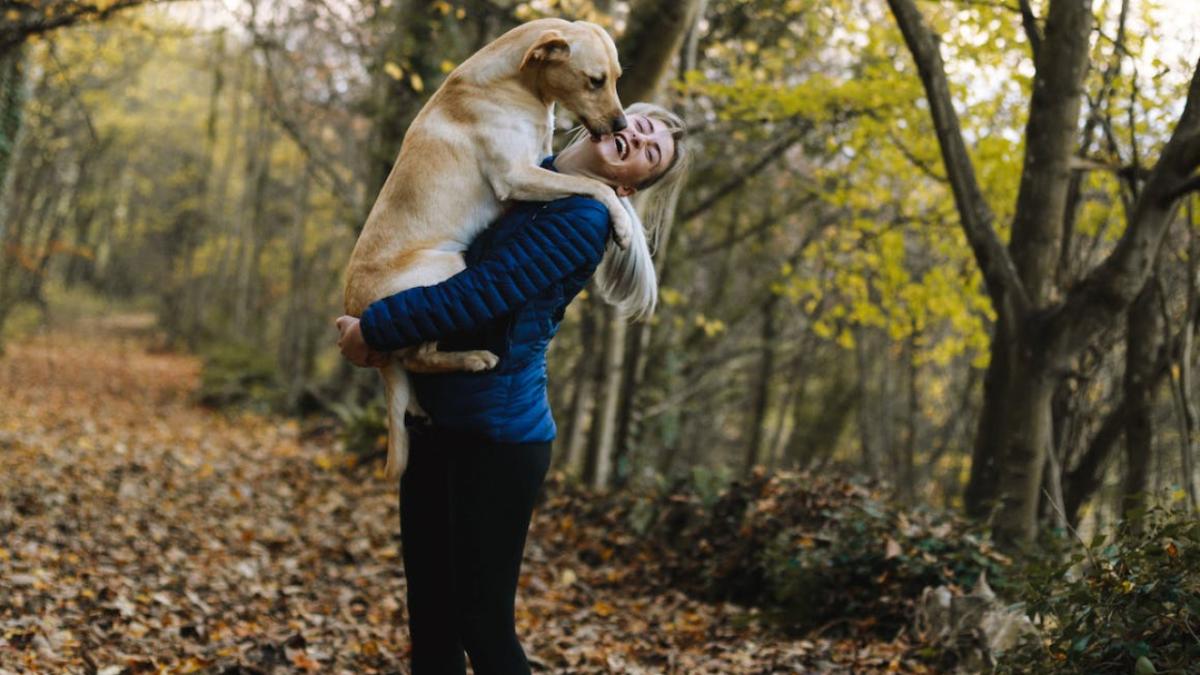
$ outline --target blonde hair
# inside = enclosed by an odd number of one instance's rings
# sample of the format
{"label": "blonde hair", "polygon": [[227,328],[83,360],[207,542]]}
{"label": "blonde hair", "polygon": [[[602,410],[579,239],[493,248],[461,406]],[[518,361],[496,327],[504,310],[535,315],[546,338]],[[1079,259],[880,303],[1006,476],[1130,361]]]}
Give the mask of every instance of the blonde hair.
{"label": "blonde hair", "polygon": [[[634,226],[630,246],[623,250],[610,242],[597,272],[597,286],[604,299],[616,307],[623,316],[635,319],[645,319],[653,313],[657,302],[658,291],[650,241],[657,247],[657,238],[674,215],[674,208],[690,167],[691,157],[686,140],[686,126],[679,116],[659,105],[641,102],[626,107],[626,114],[638,114],[656,120],[667,128],[675,144],[671,160],[666,168],[636,185],[638,208],[626,197],[619,198]],[[586,141],[589,133],[581,126],[572,135],[567,147]],[[639,209],[645,214],[644,218],[639,215]]]}

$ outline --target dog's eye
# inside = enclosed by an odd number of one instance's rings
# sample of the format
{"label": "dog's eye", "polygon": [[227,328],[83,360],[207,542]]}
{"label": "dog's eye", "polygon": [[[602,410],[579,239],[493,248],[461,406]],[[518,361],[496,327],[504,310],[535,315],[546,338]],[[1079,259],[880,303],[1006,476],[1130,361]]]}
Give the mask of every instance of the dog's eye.
{"label": "dog's eye", "polygon": [[589,77],[590,84],[592,89],[599,89],[605,85],[606,79],[606,75],[602,75],[598,77]]}

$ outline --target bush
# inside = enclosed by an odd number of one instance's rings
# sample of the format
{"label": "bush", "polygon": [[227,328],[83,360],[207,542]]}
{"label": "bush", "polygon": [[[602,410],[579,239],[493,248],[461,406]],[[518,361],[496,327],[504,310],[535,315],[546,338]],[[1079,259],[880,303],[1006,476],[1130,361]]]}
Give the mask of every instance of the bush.
{"label": "bush", "polygon": [[1145,514],[1143,532],[1137,533],[1123,527],[1111,541],[1102,539],[1066,558],[1042,559],[1024,566],[1024,593],[1029,613],[1037,618],[1045,635],[1042,643],[1014,651],[1003,660],[999,672],[1012,673],[1040,672],[1137,675],[1157,672],[1200,673],[1200,521],[1186,511],[1155,507]]}
{"label": "bush", "polygon": [[969,589],[984,569],[996,588],[1003,588],[1009,561],[992,549],[986,538],[955,516],[922,510],[908,511],[889,504],[873,488],[850,481],[789,472],[759,473],[749,480],[735,480],[720,488],[723,479],[713,473],[697,472],[688,479],[637,498],[626,494],[595,495],[577,485],[559,484],[548,508],[578,524],[578,539],[564,544],[602,553],[593,557],[600,561],[613,554],[643,560],[640,583],[676,587],[705,599],[759,607],[789,633],[800,634],[818,628],[845,633],[856,630],[892,638],[907,623],[924,587],[945,584]]}
{"label": "bush", "polygon": [[242,343],[219,343],[205,349],[201,355],[203,362],[200,388],[196,396],[201,405],[218,409],[233,408],[247,408],[261,412],[277,411],[283,403],[284,390],[279,381],[274,356],[257,347]]}
{"label": "bush", "polygon": [[381,397],[373,397],[364,406],[351,403],[336,403],[331,405],[331,409],[340,421],[340,435],[346,450],[355,455],[359,461],[369,459],[377,455],[386,455],[388,430],[386,416],[386,408]]}
{"label": "bush", "polygon": [[984,537],[955,517],[926,510],[905,511],[889,504],[867,486],[844,480],[818,479],[809,475],[782,473],[733,484],[713,506],[707,518],[679,531],[674,544],[685,547],[676,569],[679,578],[709,598],[762,606],[796,633],[819,627],[857,628],[891,637],[909,621],[914,603],[926,587],[947,584],[969,587],[984,569],[1002,587],[1007,559],[995,552]]}

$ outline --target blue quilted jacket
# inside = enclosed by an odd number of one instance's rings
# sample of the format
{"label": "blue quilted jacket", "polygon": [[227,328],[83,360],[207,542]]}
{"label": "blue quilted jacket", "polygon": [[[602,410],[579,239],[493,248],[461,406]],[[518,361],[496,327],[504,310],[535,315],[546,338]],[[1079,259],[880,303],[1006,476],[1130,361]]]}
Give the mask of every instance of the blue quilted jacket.
{"label": "blue quilted jacket", "polygon": [[[436,340],[441,351],[488,349],[500,357],[497,368],[482,373],[410,374],[418,401],[435,425],[473,432],[493,441],[515,443],[544,442],[555,439],[556,430],[547,395],[546,350],[570,301],[581,291],[602,259],[609,232],[609,212],[599,201],[584,197],[570,197],[549,202],[517,202],[470,245],[465,254],[467,269],[437,285],[410,289],[370,304],[360,321],[366,343],[375,350],[388,351]],[[553,170],[553,156],[541,164]]]}

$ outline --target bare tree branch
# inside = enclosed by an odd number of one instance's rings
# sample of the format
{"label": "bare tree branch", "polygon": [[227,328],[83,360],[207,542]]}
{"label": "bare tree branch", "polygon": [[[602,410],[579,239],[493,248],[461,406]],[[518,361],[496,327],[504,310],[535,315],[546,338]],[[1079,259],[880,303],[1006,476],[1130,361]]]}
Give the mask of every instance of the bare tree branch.
{"label": "bare tree branch", "polygon": [[801,128],[786,136],[764,152],[751,166],[734,172],[734,176],[723,184],[712,190],[707,197],[684,213],[677,219],[681,223],[688,222],[707,211],[718,203],[726,196],[735,191],[752,178],[770,166],[784,154],[789,149],[803,138],[808,128]]}
{"label": "bare tree branch", "polygon": [[960,125],[954,108],[936,37],[926,25],[913,0],[887,0],[916,64],[926,92],[943,159],[963,228],[983,275],[990,296],[1001,312],[1008,303],[1012,312],[1019,316],[1026,315],[1030,305],[1028,295],[1015,266],[993,226],[995,216],[983,195],[963,139]]}
{"label": "bare tree branch", "polygon": [[1200,62],[1192,76],[1184,112],[1135,203],[1128,226],[1112,253],[1069,292],[1061,306],[1048,317],[1051,334],[1056,336],[1061,353],[1074,353],[1126,309],[1137,295],[1149,276],[1158,250],[1177,207],[1179,198],[1198,184],[1193,174],[1200,165]]}
{"label": "bare tree branch", "polygon": [[[43,0],[39,2],[31,2],[27,0],[9,0],[0,3],[0,12],[4,12],[4,19],[0,24],[0,57],[22,44],[32,36],[39,35],[89,20],[104,20],[121,11],[146,4],[172,2],[180,0],[116,0],[110,3],[89,2],[80,0]],[[15,11],[15,19],[9,16]]]}
{"label": "bare tree branch", "polygon": [[1174,201],[1179,199],[1192,192],[1200,191],[1200,176],[1194,176],[1184,182],[1171,192],[1167,199]]}
{"label": "bare tree branch", "polygon": [[1019,0],[1021,14],[1023,27],[1030,44],[1031,53],[1035,62],[1037,61],[1040,50],[1042,38],[1037,22],[1037,18],[1033,10],[1029,0]]}

